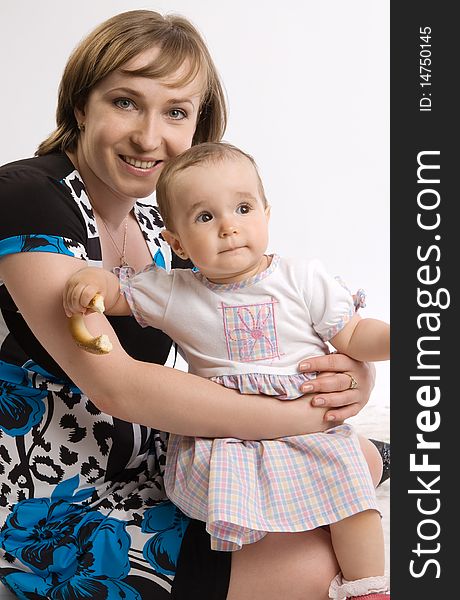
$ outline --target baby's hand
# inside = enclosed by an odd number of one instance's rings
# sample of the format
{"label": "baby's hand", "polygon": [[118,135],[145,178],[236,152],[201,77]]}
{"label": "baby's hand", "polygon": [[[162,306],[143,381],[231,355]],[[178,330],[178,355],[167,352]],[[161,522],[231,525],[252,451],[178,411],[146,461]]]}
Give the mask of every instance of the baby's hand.
{"label": "baby's hand", "polygon": [[103,334],[94,338],[87,328],[82,314],[89,312],[104,312],[104,296],[107,292],[103,269],[85,268],[72,275],[66,283],[63,294],[63,304],[65,312],[69,319],[69,326],[70,332],[75,342],[86,351],[96,354],[108,354],[112,349],[112,345],[107,335]]}
{"label": "baby's hand", "polygon": [[88,312],[103,312],[103,303],[102,309],[92,302],[96,295],[102,300],[105,294],[104,283],[100,276],[100,269],[88,268],[84,268],[70,277],[65,286],[63,294],[63,305],[66,316],[71,317],[77,314],[85,314]]}

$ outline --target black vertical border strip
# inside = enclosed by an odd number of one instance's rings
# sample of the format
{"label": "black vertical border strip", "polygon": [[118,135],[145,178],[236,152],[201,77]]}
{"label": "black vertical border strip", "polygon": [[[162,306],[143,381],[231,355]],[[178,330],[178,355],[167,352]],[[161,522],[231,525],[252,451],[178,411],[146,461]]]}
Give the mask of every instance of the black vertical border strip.
{"label": "black vertical border strip", "polygon": [[[391,4],[391,90],[390,162],[391,172],[391,313],[392,337],[391,380],[391,430],[392,452],[391,497],[391,587],[394,598],[432,599],[459,595],[454,563],[458,555],[457,523],[460,494],[456,490],[460,481],[457,441],[460,437],[458,411],[460,388],[457,333],[460,329],[458,311],[458,251],[456,243],[460,238],[456,205],[460,204],[458,176],[460,169],[460,96],[455,90],[459,88],[460,26],[453,13],[455,4],[444,0],[408,2],[393,0]],[[418,157],[426,165],[439,166],[439,169],[424,169],[419,174],[426,180],[439,179],[439,183],[417,180]],[[425,460],[437,470],[425,471],[410,468],[410,454],[419,465]],[[427,442],[439,443],[439,448],[417,449],[417,433]],[[431,406],[422,406],[419,400],[423,386],[428,391],[425,397],[433,400]],[[420,60],[430,57],[430,71],[420,70]],[[421,39],[423,28],[430,28],[429,46]],[[411,380],[411,376],[438,376],[439,380]],[[428,318],[420,316],[431,313],[432,332],[428,327]],[[432,229],[425,229],[418,224],[417,217],[424,226],[440,224]],[[421,302],[430,303],[429,292],[434,305],[423,308]],[[436,387],[439,393],[439,401],[435,404]],[[420,355],[420,349],[434,352]],[[422,151],[440,153],[419,155]],[[421,86],[428,79],[432,85]],[[419,289],[427,292],[419,297]],[[423,431],[431,425],[432,431]]]}

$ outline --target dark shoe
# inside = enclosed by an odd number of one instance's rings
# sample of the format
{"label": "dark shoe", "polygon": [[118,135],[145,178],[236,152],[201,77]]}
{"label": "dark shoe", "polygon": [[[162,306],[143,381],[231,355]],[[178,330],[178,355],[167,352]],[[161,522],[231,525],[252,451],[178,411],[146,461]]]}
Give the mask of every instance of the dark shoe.
{"label": "dark shoe", "polygon": [[378,485],[379,486],[388,479],[390,478],[390,443],[378,440],[369,439],[376,447],[382,457],[383,467],[382,475]]}

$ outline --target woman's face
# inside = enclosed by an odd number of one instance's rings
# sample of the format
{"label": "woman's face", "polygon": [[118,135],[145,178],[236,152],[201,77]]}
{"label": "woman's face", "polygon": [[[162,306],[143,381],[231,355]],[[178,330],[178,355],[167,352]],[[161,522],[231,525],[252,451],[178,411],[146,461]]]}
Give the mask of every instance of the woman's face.
{"label": "woman's face", "polygon": [[[93,88],[83,109],[74,111],[78,122],[85,125],[79,139],[77,153],[79,167],[90,180],[92,194],[110,192],[121,198],[138,199],[149,195],[154,191],[163,164],[190,147],[196,126],[203,89],[202,77],[198,77],[187,85],[170,87],[164,84],[172,84],[180,78],[181,69],[165,81],[131,75],[118,70],[110,74]],[[141,53],[122,67],[131,70],[140,68],[152,62],[158,53],[158,48],[152,48]]]}

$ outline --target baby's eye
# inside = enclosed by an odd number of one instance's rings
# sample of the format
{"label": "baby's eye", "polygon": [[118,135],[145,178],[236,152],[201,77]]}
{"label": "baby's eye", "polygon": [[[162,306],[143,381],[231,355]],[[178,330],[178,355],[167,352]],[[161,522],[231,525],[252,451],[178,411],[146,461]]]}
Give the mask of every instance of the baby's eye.
{"label": "baby's eye", "polygon": [[237,207],[236,212],[239,214],[244,214],[242,215],[248,214],[251,210],[251,206],[248,204],[242,204]]}
{"label": "baby's eye", "polygon": [[118,107],[125,110],[130,110],[136,107],[134,106],[133,102],[130,99],[126,98],[118,98],[114,100],[114,104]]}
{"label": "baby's eye", "polygon": [[185,111],[181,109],[171,109],[169,112],[169,116],[174,120],[181,120],[187,117],[187,115]]}
{"label": "baby's eye", "polygon": [[197,222],[205,223],[209,222],[213,218],[211,214],[208,212],[204,212],[200,214],[199,214],[196,219]]}

